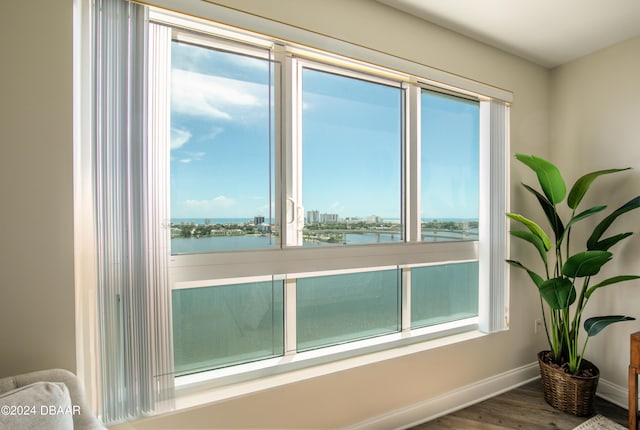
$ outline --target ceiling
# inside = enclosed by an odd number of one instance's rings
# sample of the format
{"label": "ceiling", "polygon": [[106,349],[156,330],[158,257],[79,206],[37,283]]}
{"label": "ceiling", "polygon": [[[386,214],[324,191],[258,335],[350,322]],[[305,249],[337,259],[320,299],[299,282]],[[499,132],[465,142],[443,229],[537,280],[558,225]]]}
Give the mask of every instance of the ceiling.
{"label": "ceiling", "polygon": [[640,35],[640,0],[376,0],[385,4],[524,58],[546,67],[551,68],[633,37]]}

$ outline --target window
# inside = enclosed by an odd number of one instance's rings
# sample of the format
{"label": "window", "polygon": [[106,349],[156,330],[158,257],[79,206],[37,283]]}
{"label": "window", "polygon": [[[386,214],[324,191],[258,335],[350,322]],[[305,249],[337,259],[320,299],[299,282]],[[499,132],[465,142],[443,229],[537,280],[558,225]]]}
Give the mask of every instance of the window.
{"label": "window", "polygon": [[[162,43],[171,45],[171,206],[171,275],[174,367],[178,375],[269,360],[275,357],[304,357],[306,353],[403,333],[419,334],[421,328],[454,322],[470,327],[478,327],[481,263],[477,245],[481,231],[480,196],[487,193],[480,184],[481,111],[489,106],[478,97],[430,87],[405,76],[316,51],[312,53],[263,40],[263,45],[221,34],[207,35],[171,25],[171,20],[153,25],[171,29]],[[452,244],[447,254],[429,250],[434,241]]]}
{"label": "window", "polygon": [[304,246],[329,244],[364,244],[403,241],[402,198],[401,194],[402,174],[402,142],[403,92],[398,83],[394,86],[354,77],[302,67],[302,136],[301,140],[302,162],[302,202],[307,214],[304,232]]}
{"label": "window", "polygon": [[175,371],[177,375],[222,367],[283,355],[284,351],[284,311],[283,280],[267,280],[238,284],[214,285],[202,288],[177,289],[172,292],[173,326]]}
{"label": "window", "polygon": [[[220,386],[262,375],[282,374],[312,365],[413,344],[463,330],[497,331],[507,327],[504,253],[506,249],[506,166],[509,96],[493,88],[398,59],[312,35],[320,50],[294,43],[296,31],[284,26],[271,37],[128,2],[99,0],[95,30],[112,36],[95,38],[95,79],[91,157],[87,216],[96,229],[87,243],[96,244],[97,346],[100,369],[97,377],[105,422],[147,413],[174,396],[174,386],[191,377],[215,379]],[[110,67],[113,52],[123,52],[122,67]],[[261,19],[252,18],[260,31]]]}
{"label": "window", "polygon": [[427,90],[421,90],[421,170],[421,193],[420,197],[421,241],[442,241],[478,238],[479,200],[479,102]]}
{"label": "window", "polygon": [[462,262],[458,263],[419,267],[411,270],[411,290],[412,294],[411,301],[411,324],[412,328],[434,325],[471,317],[478,315],[478,262]]}
{"label": "window", "polygon": [[297,282],[297,350],[302,351],[397,332],[401,329],[400,310],[400,272],[396,269],[359,272],[345,274],[299,278]]}
{"label": "window", "polygon": [[273,73],[271,63],[262,51],[236,52],[174,40],[171,44],[171,190],[171,249],[173,254],[184,254],[274,247],[278,242],[274,212],[273,95]]}

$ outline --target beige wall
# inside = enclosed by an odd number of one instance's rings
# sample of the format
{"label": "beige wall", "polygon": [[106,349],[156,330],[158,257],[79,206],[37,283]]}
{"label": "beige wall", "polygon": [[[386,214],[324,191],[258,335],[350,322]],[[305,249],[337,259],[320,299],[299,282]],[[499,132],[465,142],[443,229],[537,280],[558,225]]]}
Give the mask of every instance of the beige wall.
{"label": "beige wall", "polygon": [[48,367],[75,369],[72,179],[72,1],[35,0],[27,2],[0,2],[0,51],[3,57],[0,72],[0,133],[1,137],[0,174],[0,315],[0,377]]}
{"label": "beige wall", "polygon": [[[2,181],[2,241],[0,245],[0,345],[0,376],[48,367],[75,368],[74,325],[72,171],[72,0],[34,0],[27,2],[5,2],[0,6],[2,61],[2,156],[0,162]],[[128,428],[151,429],[178,427],[203,428],[220,427],[331,428],[354,423],[443,393],[533,362],[535,352],[544,346],[544,337],[532,335],[534,319],[538,316],[537,297],[527,281],[515,273],[511,296],[511,330],[460,344],[329,375],[188,411],[137,423]],[[368,0],[271,0],[228,0],[221,3],[333,36],[514,91],[511,128],[513,151],[548,154],[549,72],[538,66]],[[524,204],[514,192],[511,203],[516,211]],[[514,169],[512,188],[520,182],[520,170]]]}
{"label": "beige wall", "polygon": [[[563,169],[567,183],[572,184],[582,174],[596,170],[617,167],[632,167],[634,171],[603,178],[594,183],[582,209],[598,204],[609,204],[611,209],[615,209],[640,193],[640,38],[635,38],[554,69],[551,73],[550,90],[550,150],[553,158]],[[634,321],[611,326],[590,341],[586,356],[599,366],[603,378],[622,387],[626,387],[627,377],[629,334],[640,329],[640,322]],[[608,287],[595,294],[587,310],[587,316],[618,314],[625,314],[640,318],[640,282],[635,281]],[[638,232],[640,209],[625,216],[612,226],[611,234],[631,231],[637,234],[612,248],[615,258],[606,268],[604,275],[639,274],[640,236]],[[593,228],[595,222],[586,222],[585,227]]]}

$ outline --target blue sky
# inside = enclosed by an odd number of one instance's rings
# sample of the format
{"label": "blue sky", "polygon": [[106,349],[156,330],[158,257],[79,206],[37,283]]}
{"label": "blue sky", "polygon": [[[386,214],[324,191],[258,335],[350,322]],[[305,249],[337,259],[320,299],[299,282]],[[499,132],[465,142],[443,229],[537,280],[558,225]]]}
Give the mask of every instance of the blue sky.
{"label": "blue sky", "polygon": [[479,164],[479,104],[475,102],[423,90],[421,101],[421,125],[422,129],[421,158],[421,218],[462,218],[477,219],[479,211],[479,190],[478,186]]}
{"label": "blue sky", "polygon": [[[273,201],[273,180],[269,162],[273,157],[270,139],[269,67],[268,61],[174,42],[172,51],[171,138],[171,218],[252,218],[257,215],[268,217]],[[400,180],[401,170],[401,89],[309,69],[303,71],[302,159],[303,167],[302,185],[304,209],[355,217],[376,216],[399,219],[401,200]],[[425,203],[421,216],[429,218],[477,218],[477,104],[464,102],[445,96],[423,96],[423,129],[429,131],[429,138],[423,142],[423,191]]]}
{"label": "blue sky", "polygon": [[269,84],[268,63],[264,60],[229,54],[184,44],[173,43],[172,55],[171,130],[171,218],[251,218],[257,215],[269,216]]}
{"label": "blue sky", "polygon": [[316,209],[323,213],[337,213],[341,216],[365,217],[371,215],[395,219],[400,219],[401,197],[400,191],[401,159],[401,89],[313,70],[307,68],[303,73],[302,159],[303,181],[303,201],[306,210]]}

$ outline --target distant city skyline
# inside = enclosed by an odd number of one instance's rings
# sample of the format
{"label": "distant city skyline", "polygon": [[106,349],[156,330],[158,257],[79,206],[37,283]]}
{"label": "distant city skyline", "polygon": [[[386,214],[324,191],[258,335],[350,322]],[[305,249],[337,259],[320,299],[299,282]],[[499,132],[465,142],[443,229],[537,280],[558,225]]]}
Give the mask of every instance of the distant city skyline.
{"label": "distant city skyline", "polygon": [[[176,223],[186,222],[199,223],[206,223],[207,219],[211,223],[215,222],[220,223],[247,222],[252,222],[257,218],[262,216],[256,214],[255,216],[239,217],[228,217],[224,218],[216,217],[172,217],[170,221]],[[421,222],[471,222],[478,221],[478,218],[441,217],[439,218],[421,218]],[[338,216],[338,221],[347,219],[352,220],[363,220],[372,216],[363,217]],[[387,218],[379,217],[384,222],[400,222],[401,218]],[[269,219],[265,218],[265,222],[269,222]],[[276,222],[275,218],[271,221]],[[305,215],[305,221],[307,218]]]}

